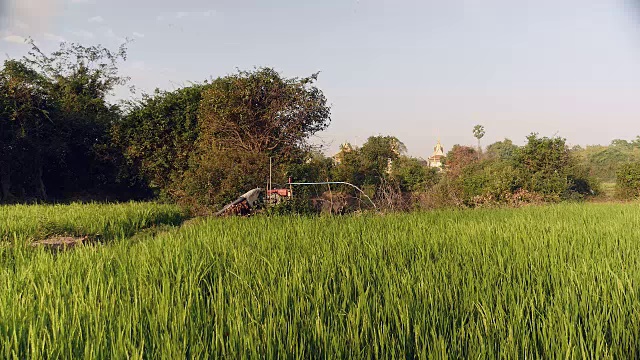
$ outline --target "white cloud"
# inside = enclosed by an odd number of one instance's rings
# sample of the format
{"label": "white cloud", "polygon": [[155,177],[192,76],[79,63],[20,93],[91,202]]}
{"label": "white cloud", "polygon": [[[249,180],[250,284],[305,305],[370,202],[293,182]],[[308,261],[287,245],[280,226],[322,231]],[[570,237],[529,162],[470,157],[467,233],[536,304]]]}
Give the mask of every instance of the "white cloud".
{"label": "white cloud", "polygon": [[66,39],[63,37],[52,33],[46,32],[42,35],[46,38],[45,39],[56,42],[66,42]]}
{"label": "white cloud", "polygon": [[164,21],[165,17],[162,15],[158,15],[156,18],[157,21]]}
{"label": "white cloud", "polygon": [[21,44],[25,44],[26,39],[24,37],[16,35],[8,35],[4,37],[3,40],[9,42]]}
{"label": "white cloud", "polygon": [[95,16],[88,19],[89,24],[90,23],[103,23],[104,21],[103,17],[99,16]]}
{"label": "white cloud", "polygon": [[133,32],[133,34],[132,35],[137,38],[144,38],[145,36],[144,34],[137,32]]}
{"label": "white cloud", "polygon": [[87,39],[92,39],[96,36],[92,32],[84,30],[78,30],[76,31],[71,31],[71,34],[76,35],[74,36],[81,37]]}
{"label": "white cloud", "polygon": [[210,11],[206,11],[201,14],[206,17],[210,17],[216,14],[217,13],[213,10],[208,10]]}
{"label": "white cloud", "polygon": [[91,3],[94,1],[88,0],[71,0],[72,3],[81,4],[86,4]]}
{"label": "white cloud", "polygon": [[176,14],[176,18],[180,19],[181,18],[187,17],[190,14],[187,12],[177,12]]}

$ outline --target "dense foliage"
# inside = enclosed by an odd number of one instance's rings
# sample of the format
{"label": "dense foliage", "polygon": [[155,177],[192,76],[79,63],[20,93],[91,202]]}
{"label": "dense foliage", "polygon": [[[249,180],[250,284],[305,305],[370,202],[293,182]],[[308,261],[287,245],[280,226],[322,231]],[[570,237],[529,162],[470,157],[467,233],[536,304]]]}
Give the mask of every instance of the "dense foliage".
{"label": "dense foliage", "polygon": [[[106,246],[84,247],[54,255],[43,250],[31,251],[18,247],[0,247],[0,356],[7,358],[373,358],[638,358],[640,348],[637,285],[640,280],[640,250],[637,245],[640,228],[631,226],[640,216],[637,205],[569,204],[511,210],[441,211],[380,216],[323,217],[319,218],[291,217],[210,220],[191,223],[154,237],[145,235],[136,242],[121,240]],[[96,208],[88,208],[75,224],[90,223]],[[116,215],[113,220],[113,234],[130,226]],[[1,209],[15,220],[25,208]],[[8,224],[20,236],[22,228]]]}
{"label": "dense foliage", "polygon": [[527,139],[527,143],[521,147],[514,145],[509,139],[489,145],[485,154],[478,155],[473,148],[455,145],[446,157],[447,170],[444,181],[440,185],[439,191],[446,193],[452,203],[458,205],[473,206],[498,204],[515,205],[522,203],[574,199],[595,194],[596,186],[584,168],[580,166],[562,138],[554,138],[540,137],[536,134],[531,134]]}
{"label": "dense foliage", "polygon": [[195,143],[199,136],[198,117],[199,108],[203,90],[206,85],[195,85],[169,92],[162,92],[158,90],[152,95],[145,94],[140,101],[128,102],[128,111],[119,121],[114,124],[111,131],[114,143],[121,150],[127,165],[122,168],[124,178],[128,178],[145,183],[155,194],[166,195],[173,194],[180,189],[183,173],[188,169],[189,159],[195,148]]}
{"label": "dense foliage", "polygon": [[630,141],[617,139],[612,141],[609,146],[593,145],[585,148],[575,147],[572,151],[578,158],[583,165],[589,169],[589,174],[595,178],[603,182],[615,182],[618,169],[625,164],[640,162],[640,136],[634,140]]}
{"label": "dense foliage", "polygon": [[118,76],[117,63],[127,57],[124,45],[116,53],[100,47],[62,44],[59,51],[46,56],[33,44],[33,51],[23,59],[5,61],[0,73],[0,202],[120,198],[157,197],[201,207],[219,206],[251,188],[262,185],[267,179],[269,158],[274,158],[276,181],[286,181],[288,169],[305,160],[311,149],[307,142],[311,135],[326,128],[330,120],[326,98],[315,85],[317,74],[304,78],[285,78],[272,69],[267,68],[245,71],[172,91],[157,91],[117,106],[109,103],[108,96],[114,87],[124,85],[128,79]]}
{"label": "dense foliage", "polygon": [[618,198],[626,199],[630,198],[634,199],[640,197],[640,161],[635,163],[630,163],[620,166],[617,171],[617,183],[616,194]]}
{"label": "dense foliage", "polygon": [[314,84],[317,79],[315,74],[307,78],[284,78],[272,69],[264,68],[251,72],[242,71],[236,74],[214,80],[203,92],[198,121],[200,129],[195,149],[191,156],[189,168],[184,177],[182,197],[194,205],[218,206],[232,200],[249,189],[264,185],[269,175],[269,159],[272,158],[275,165],[275,181],[284,182],[288,174],[283,169],[303,161],[310,148],[307,142],[310,136],[326,128],[330,121],[330,109],[323,94]]}
{"label": "dense foliage", "polygon": [[0,179],[3,202],[32,199],[44,200],[86,196],[100,198],[109,194],[126,193],[125,189],[116,186],[115,180],[117,169],[109,137],[110,126],[120,115],[119,107],[107,103],[106,97],[115,86],[124,84],[126,79],[118,75],[117,62],[125,58],[124,47],[115,53],[102,48],[63,44],[59,50],[50,55],[45,55],[34,45],[28,56],[20,60],[6,60],[0,72]]}
{"label": "dense foliage", "polygon": [[285,78],[270,67],[244,71],[171,91],[156,91],[137,100],[112,105],[108,96],[114,88],[125,84],[127,79],[118,74],[117,64],[127,57],[124,46],[115,52],[99,47],[63,44],[58,52],[46,56],[36,46],[23,60],[6,60],[0,72],[0,200],[4,203],[47,200],[156,198],[186,204],[199,211],[210,212],[250,189],[266,185],[271,162],[273,183],[283,186],[290,179],[305,182],[346,181],[356,186],[321,186],[296,188],[296,208],[343,211],[363,208],[363,196],[373,198],[378,207],[399,210],[455,206],[470,207],[581,199],[598,193],[599,182],[614,181],[618,171],[619,197],[634,197],[640,190],[627,173],[640,161],[640,141],[615,140],[607,147],[568,148],[564,139],[530,136],[522,147],[507,139],[481,148],[480,143],[486,132],[481,124],[472,128],[479,147],[453,145],[440,168],[430,167],[427,161],[407,156],[404,144],[394,136],[372,136],[359,148],[346,143],[334,157],[327,157],[309,144],[309,138],[330,124],[330,108],[322,91],[316,87],[317,74],[302,78]]}
{"label": "dense foliage", "polygon": [[[456,145],[446,154],[444,169],[431,168],[425,163],[393,151],[395,144],[402,144],[393,137],[372,137],[359,149],[346,144],[338,155],[338,162],[334,167],[334,179],[347,179],[357,185],[370,189],[383,207],[400,208],[461,206],[466,207],[504,205],[518,205],[526,203],[578,199],[595,194],[598,186],[567,146],[564,139],[541,137],[532,133],[524,146],[514,145],[509,139],[489,145],[483,154],[471,147]],[[389,201],[391,189],[395,192],[394,201]],[[405,206],[399,206],[398,201],[403,202]]]}

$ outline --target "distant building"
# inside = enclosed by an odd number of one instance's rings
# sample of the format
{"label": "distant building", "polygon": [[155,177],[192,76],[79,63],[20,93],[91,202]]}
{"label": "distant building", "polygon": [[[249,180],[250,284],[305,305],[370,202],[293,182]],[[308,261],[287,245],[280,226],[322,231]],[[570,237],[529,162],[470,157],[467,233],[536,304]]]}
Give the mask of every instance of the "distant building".
{"label": "distant building", "polygon": [[398,139],[393,138],[391,141],[391,149],[394,154],[398,156],[402,155],[401,154],[400,143],[396,140]]}
{"label": "distant building", "polygon": [[340,151],[336,154],[333,156],[333,160],[336,165],[341,163],[344,159],[345,154],[354,150],[353,146],[349,143],[348,142],[341,145],[340,146]]}
{"label": "distant building", "polygon": [[[401,154],[400,145],[398,141],[394,138],[391,143],[391,150],[395,155],[399,157]],[[393,161],[390,157],[387,160],[387,165],[386,172],[387,174],[391,174],[393,170]]]}
{"label": "distant building", "polygon": [[443,164],[442,161],[445,156],[444,151],[444,149],[440,142],[439,138],[438,141],[435,147],[434,146],[434,151],[432,155],[428,158],[428,164],[430,167],[442,169]]}
{"label": "distant building", "polygon": [[390,175],[393,171],[393,162],[391,158],[388,158],[387,160],[387,164],[386,173]]}

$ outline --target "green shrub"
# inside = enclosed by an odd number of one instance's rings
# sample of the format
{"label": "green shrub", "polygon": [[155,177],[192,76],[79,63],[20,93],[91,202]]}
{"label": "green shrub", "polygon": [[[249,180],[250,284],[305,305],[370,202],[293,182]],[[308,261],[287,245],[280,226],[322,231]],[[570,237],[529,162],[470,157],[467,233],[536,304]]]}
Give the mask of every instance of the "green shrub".
{"label": "green shrub", "polygon": [[640,163],[631,163],[622,165],[616,173],[617,184],[616,189],[616,197],[623,199],[637,198],[640,194]]}
{"label": "green shrub", "polygon": [[266,208],[265,214],[270,215],[314,215],[318,214],[318,210],[313,207],[309,201],[303,198],[292,198],[294,199],[287,200]]}

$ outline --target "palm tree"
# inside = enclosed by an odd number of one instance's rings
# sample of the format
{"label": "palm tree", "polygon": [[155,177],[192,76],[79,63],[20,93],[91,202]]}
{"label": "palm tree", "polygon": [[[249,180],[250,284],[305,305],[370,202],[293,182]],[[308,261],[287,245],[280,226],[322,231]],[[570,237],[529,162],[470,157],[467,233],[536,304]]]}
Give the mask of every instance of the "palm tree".
{"label": "palm tree", "polygon": [[480,155],[481,149],[480,144],[480,140],[485,134],[484,126],[480,125],[476,125],[475,127],[474,125],[473,131],[474,137],[476,137],[478,141],[478,151]]}

